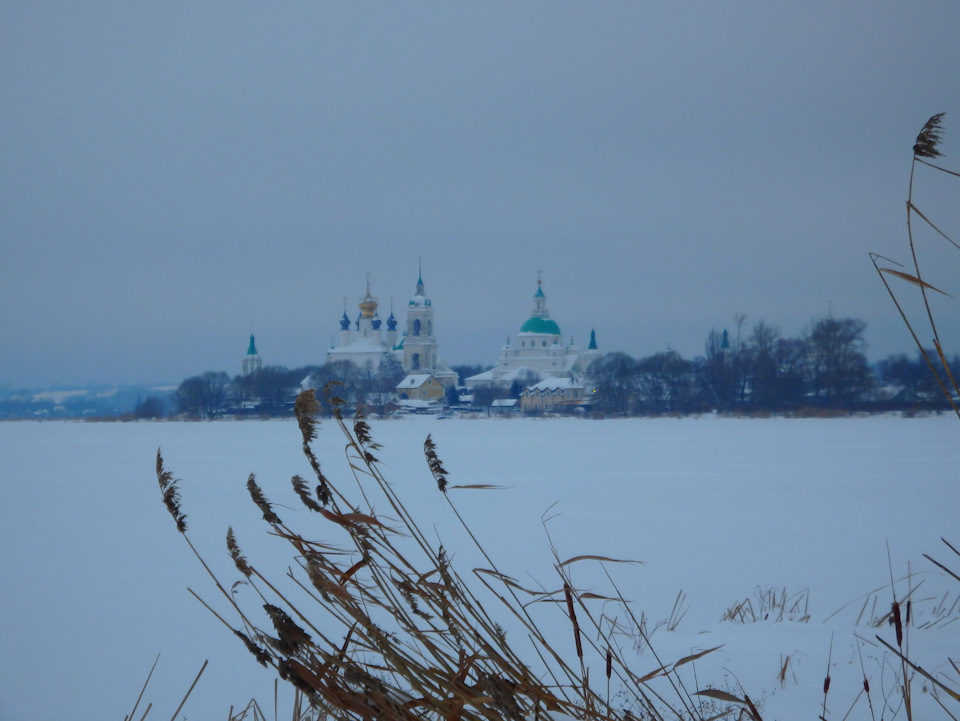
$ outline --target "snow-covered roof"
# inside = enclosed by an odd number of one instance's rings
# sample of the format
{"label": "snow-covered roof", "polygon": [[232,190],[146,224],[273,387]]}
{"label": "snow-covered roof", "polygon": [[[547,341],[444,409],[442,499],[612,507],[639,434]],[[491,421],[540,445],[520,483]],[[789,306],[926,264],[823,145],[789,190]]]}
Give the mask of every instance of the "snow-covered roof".
{"label": "snow-covered roof", "polygon": [[398,389],[409,389],[418,388],[425,384],[428,380],[432,378],[432,374],[412,374],[405,377],[397,386]]}
{"label": "snow-covered roof", "polygon": [[547,391],[577,389],[584,389],[583,385],[578,379],[572,378],[551,377],[543,380],[534,385],[527,388],[526,391]]}
{"label": "snow-covered roof", "polygon": [[492,382],[496,380],[492,369],[475,375],[465,379],[465,382],[476,383]]}
{"label": "snow-covered roof", "polygon": [[542,370],[532,366],[520,366],[501,375],[499,379],[502,382],[512,382],[516,380],[527,381],[533,378],[543,378],[545,374]]}
{"label": "snow-covered roof", "polygon": [[353,339],[348,345],[330,349],[327,353],[372,353],[376,352],[380,353],[388,351],[389,347],[382,342],[375,342],[373,338],[369,336],[360,336]]}
{"label": "snow-covered roof", "polygon": [[502,384],[509,384],[516,380],[526,381],[532,378],[541,378],[545,376],[544,371],[532,366],[520,366],[504,373],[498,373],[497,367],[471,377],[465,380],[471,384],[496,382]]}
{"label": "snow-covered roof", "polygon": [[514,407],[517,403],[517,399],[497,399],[491,402],[491,407]]}

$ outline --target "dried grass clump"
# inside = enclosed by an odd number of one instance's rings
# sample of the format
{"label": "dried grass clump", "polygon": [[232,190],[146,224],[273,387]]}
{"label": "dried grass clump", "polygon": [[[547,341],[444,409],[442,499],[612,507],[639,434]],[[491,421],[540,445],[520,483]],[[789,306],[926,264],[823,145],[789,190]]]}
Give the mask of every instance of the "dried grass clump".
{"label": "dried grass clump", "polygon": [[[345,454],[354,492],[322,475],[310,445],[317,432],[315,396],[311,390],[297,398],[296,408],[305,454],[318,480],[318,504],[308,493],[309,484],[299,476],[292,477],[293,492],[320,522],[323,536],[339,535],[339,543],[321,542],[289,528],[278,516],[251,473],[247,488],[273,534],[291,545],[296,567],[287,573],[295,587],[293,595],[282,591],[245,558],[231,529],[227,534],[227,548],[241,579],[229,591],[203,563],[230,610],[226,615],[200,600],[240,641],[257,662],[272,668],[298,691],[310,708],[298,718],[324,718],[342,721],[519,721],[573,718],[595,721],[622,719],[706,719],[737,713],[739,718],[761,720],[756,704],[746,695],[695,687],[685,672],[717,648],[702,649],[674,662],[664,662],[651,646],[643,616],[638,620],[610,576],[611,565],[633,562],[587,554],[562,560],[551,540],[556,578],[553,588],[529,588],[499,570],[456,509],[455,497],[465,489],[495,489],[493,485],[453,486],[430,437],[423,446],[428,469],[448,505],[486,561],[468,577],[460,576],[440,541],[427,537],[380,470],[374,452],[379,449],[364,418],[358,416],[348,425],[333,399],[334,420],[346,439]],[[582,563],[599,564],[613,589],[606,594],[578,590],[570,570]],[[551,639],[543,629],[546,618],[565,618],[572,635]],[[628,662],[640,647],[653,657],[645,674],[632,671]],[[158,459],[158,474],[166,503],[173,478]],[[178,527],[195,555],[196,551],[178,520]]]}
{"label": "dried grass clump", "polygon": [[[296,567],[286,571],[294,593],[284,593],[243,555],[232,529],[227,530],[226,545],[240,578],[227,590],[196,551],[187,534],[177,484],[158,452],[157,473],[164,501],[185,541],[206,569],[230,610],[224,615],[194,594],[240,641],[253,658],[296,689],[295,721],[533,721],[576,718],[585,721],[710,721],[723,717],[761,721],[759,705],[741,688],[709,688],[698,681],[695,663],[720,647],[699,649],[676,661],[664,661],[651,644],[644,614],[637,617],[610,574],[613,565],[636,562],[589,554],[562,559],[551,538],[555,583],[531,588],[499,570],[464,520],[454,501],[461,490],[497,488],[492,485],[453,486],[432,437],[423,444],[427,467],[444,499],[486,561],[469,576],[460,576],[441,541],[428,539],[382,473],[372,452],[380,448],[362,416],[346,422],[337,408],[333,418],[346,439],[345,454],[354,492],[323,477],[328,501],[321,506],[309,493],[310,484],[298,475],[290,480],[294,493],[321,524],[320,533],[341,538],[336,542],[320,541],[297,532],[281,521],[251,473],[247,488],[274,536],[291,545]],[[895,582],[891,571],[892,603],[881,600],[882,588],[867,594],[857,620],[878,629],[888,625],[890,638],[857,636],[858,653],[865,645],[886,656],[884,668],[897,681],[872,688],[865,669],[862,688],[852,690],[831,682],[832,642],[823,683],[821,719],[848,718],[857,706],[873,718],[913,717],[913,684],[917,681],[955,719],[960,666],[949,658],[950,678],[941,668],[931,673],[909,657],[910,628],[944,628],[960,617],[960,593],[923,598],[911,572]],[[763,590],[727,609],[725,621],[808,621],[808,591]],[[597,564],[611,586],[607,594],[577,589],[570,570],[582,563]],[[301,421],[307,457],[319,478],[319,464],[308,445],[318,431],[314,420]],[[782,688],[796,674],[790,654],[773,670]],[[665,627],[675,629],[685,614],[685,594],[680,591]],[[569,633],[547,634],[546,619],[562,619]],[[253,703],[229,719],[258,718],[259,708]],[[310,413],[315,401],[310,391],[297,401],[302,413]],[[838,695],[850,710],[835,717],[828,710]],[[927,558],[959,582],[960,577],[946,564]],[[640,673],[630,667],[648,655],[653,658]],[[896,591],[906,581],[906,594]]]}
{"label": "dried grass clump", "polygon": [[765,589],[757,588],[753,596],[739,601],[728,608],[721,618],[721,622],[748,623],[767,621],[777,623],[787,621],[804,623],[810,621],[809,606],[809,590],[805,589],[799,592],[788,595],[786,588],[774,589]]}

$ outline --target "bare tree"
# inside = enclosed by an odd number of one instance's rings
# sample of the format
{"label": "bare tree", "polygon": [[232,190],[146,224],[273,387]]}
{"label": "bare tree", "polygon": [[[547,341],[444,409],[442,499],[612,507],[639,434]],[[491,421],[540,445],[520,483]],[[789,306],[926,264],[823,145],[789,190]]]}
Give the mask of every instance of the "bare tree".
{"label": "bare tree", "polygon": [[693,363],[682,358],[676,351],[665,351],[637,361],[637,376],[636,381],[638,400],[645,411],[656,414],[688,410],[691,400],[693,383],[692,376]]}
{"label": "bare tree", "polygon": [[185,413],[205,418],[213,418],[222,411],[227,400],[230,377],[223,371],[209,371],[200,375],[185,379],[180,385],[175,394],[175,401],[178,413]]}
{"label": "bare tree", "polygon": [[870,384],[870,373],[864,351],[866,344],[863,336],[867,324],[862,320],[850,318],[839,319],[828,317],[814,322],[804,337],[807,355],[807,369],[811,393],[818,403],[829,406],[852,408]]}
{"label": "bare tree", "polygon": [[633,409],[637,390],[637,361],[627,354],[620,352],[612,352],[604,355],[592,362],[588,370],[588,375],[595,385],[595,407],[604,412],[628,416]]}

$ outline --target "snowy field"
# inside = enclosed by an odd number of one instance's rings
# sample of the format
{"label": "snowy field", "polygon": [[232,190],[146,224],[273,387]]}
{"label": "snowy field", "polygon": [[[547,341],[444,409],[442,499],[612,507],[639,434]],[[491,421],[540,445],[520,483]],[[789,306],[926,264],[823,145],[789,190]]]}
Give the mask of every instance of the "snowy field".
{"label": "snowy field", "polygon": [[[372,423],[384,471],[424,530],[442,539],[462,576],[480,563],[426,471],[421,444],[430,432],[454,484],[500,483],[505,491],[452,490],[455,503],[501,568],[515,577],[556,585],[542,516],[562,557],[589,553],[643,561],[613,569],[622,590],[653,627],[670,616],[679,592],[685,614],[676,629],[656,628],[651,643],[666,661],[724,643],[723,649],[693,665],[700,683],[738,692],[737,679],[754,700],[762,698],[764,719],[815,719],[821,712],[823,679],[831,659],[828,719],[842,719],[863,685],[856,635],[871,641],[878,633],[893,642],[892,630],[870,628],[866,618],[890,610],[888,548],[897,579],[913,571],[918,599],[955,600],[960,589],[922,557],[923,552],[960,567],[939,537],[960,543],[960,422],[946,415],[920,418],[784,419],[476,420],[417,418]],[[214,587],[178,533],[161,502],[153,465],[158,445],[180,484],[191,540],[225,582],[237,580],[222,539],[231,523],[243,552],[264,575],[280,580],[291,561],[284,545],[271,538],[244,488],[251,471],[287,525],[323,541],[330,528],[304,510],[289,488],[291,474],[309,475],[295,421],[99,424],[56,422],[0,423],[3,502],[0,512],[0,719],[7,721],[121,719],[130,712],[155,656],[161,657],[145,699],[155,704],[147,719],[169,719],[206,658],[211,662],[178,719],[226,719],[229,706],[242,707],[254,696],[273,718],[273,679],[226,629],[185,590],[189,587],[221,609]],[[927,669],[957,679],[946,658],[960,659],[960,610],[938,612],[934,600],[914,604],[917,621],[935,623],[936,630],[910,629],[911,654]],[[761,588],[805,595],[809,620],[739,624],[720,620],[726,610]],[[341,436],[333,423],[324,423],[315,447],[330,480],[349,488]],[[894,682],[892,660],[873,644],[860,647],[875,699]],[[914,684],[919,718],[948,718],[933,707],[920,679]],[[575,582],[601,593],[609,590],[586,564],[577,564]],[[631,665],[640,674],[657,667],[648,650]],[[559,617],[557,646],[570,651],[569,627]],[[279,719],[289,718],[289,692],[282,686]],[[849,718],[871,718],[862,698]],[[783,685],[777,676],[787,655],[791,663]]]}

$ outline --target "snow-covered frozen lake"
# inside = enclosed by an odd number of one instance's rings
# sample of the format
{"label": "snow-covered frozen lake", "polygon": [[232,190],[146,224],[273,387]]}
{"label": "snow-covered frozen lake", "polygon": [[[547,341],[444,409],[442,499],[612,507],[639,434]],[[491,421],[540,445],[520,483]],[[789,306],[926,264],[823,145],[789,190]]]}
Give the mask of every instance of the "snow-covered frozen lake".
{"label": "snow-covered frozen lake", "polygon": [[[701,685],[710,673],[735,675],[753,698],[765,697],[765,718],[810,719],[821,713],[822,685],[833,640],[829,718],[841,719],[862,685],[854,632],[868,639],[891,632],[854,623],[875,590],[878,610],[890,604],[888,550],[896,578],[912,570],[925,585],[918,598],[957,596],[960,588],[921,557],[924,552],[958,567],[939,537],[960,543],[960,422],[945,415],[915,418],[776,419],[476,420],[421,418],[371,422],[383,471],[424,529],[436,530],[462,574],[477,564],[471,546],[441,499],[422,458],[423,439],[431,433],[454,484],[500,484],[506,490],[452,490],[457,506],[505,573],[552,582],[555,577],[541,516],[550,515],[549,530],[563,557],[587,553],[640,560],[644,564],[615,569],[624,593],[653,624],[668,617],[681,590],[686,614],[676,631],[656,630],[652,641],[662,655],[676,659],[694,650],[727,644],[698,670]],[[0,720],[124,718],[129,713],[157,653],[161,659],[145,698],[155,704],[148,719],[168,719],[206,658],[211,662],[180,716],[192,719],[224,718],[256,696],[265,708],[273,704],[273,679],[187,591],[187,587],[216,602],[213,586],[179,535],[161,502],[153,465],[158,446],[181,485],[190,539],[225,581],[237,579],[222,539],[231,524],[245,553],[264,574],[280,578],[290,562],[284,546],[271,538],[244,488],[251,471],[288,525],[322,537],[327,528],[301,506],[289,488],[292,474],[309,475],[295,422],[131,423],[10,422],[0,424],[3,502],[0,508]],[[725,611],[760,587],[807,593],[810,621],[740,625],[719,620]],[[960,658],[960,624],[942,621],[936,630],[911,632],[912,651],[927,670],[947,672],[946,657]],[[347,483],[343,437],[326,421],[314,446],[331,481]],[[887,659],[874,647],[862,647],[872,687],[891,682]],[[603,591],[599,579],[577,569],[576,583]],[[790,675],[782,689],[777,676],[785,656],[791,655]],[[640,658],[635,671],[652,670],[654,660]],[[862,704],[850,718],[870,718]],[[915,609],[932,615],[933,601]]]}

